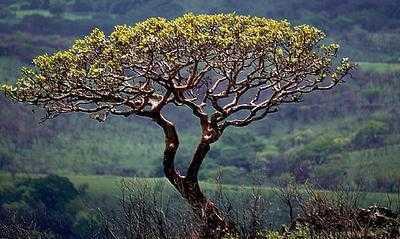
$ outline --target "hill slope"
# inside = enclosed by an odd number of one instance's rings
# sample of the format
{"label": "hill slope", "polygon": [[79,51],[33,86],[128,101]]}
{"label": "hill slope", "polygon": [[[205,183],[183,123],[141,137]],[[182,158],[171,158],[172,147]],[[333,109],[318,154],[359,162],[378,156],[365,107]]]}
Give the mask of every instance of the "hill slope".
{"label": "hill slope", "polygon": [[[319,93],[307,98],[299,105],[284,107],[282,111],[251,127],[229,132],[212,149],[202,171],[201,179],[211,179],[223,171],[225,183],[248,183],[250,174],[264,177],[266,184],[293,181],[300,183],[310,180],[325,187],[334,186],[341,183],[364,186],[369,190],[394,191],[400,179],[398,159],[400,155],[399,105],[400,99],[400,68],[398,64],[400,48],[399,19],[399,7],[391,1],[385,0],[376,5],[375,1],[304,1],[245,1],[225,0],[205,1],[201,4],[197,1],[139,1],[110,0],[92,1],[36,1],[8,0],[0,2],[0,81],[11,81],[16,78],[19,67],[27,63],[34,55],[66,47],[74,38],[87,32],[95,25],[109,31],[114,24],[129,23],[152,16],[174,17],[188,11],[199,12],[232,12],[288,19],[296,24],[310,23],[325,29],[330,36],[343,44],[345,54],[363,62],[354,77],[334,92]],[[99,124],[82,115],[71,115],[39,125],[40,112],[33,115],[30,108],[12,104],[0,96],[0,169],[41,173],[51,172],[89,174],[108,174],[144,176],[161,176],[162,132],[150,122],[137,118],[124,119],[114,118],[104,124]],[[189,111],[170,111],[167,116],[177,121],[183,143],[178,154],[178,164],[182,169],[190,158],[199,130]],[[367,63],[371,61],[393,62],[389,63]]]}

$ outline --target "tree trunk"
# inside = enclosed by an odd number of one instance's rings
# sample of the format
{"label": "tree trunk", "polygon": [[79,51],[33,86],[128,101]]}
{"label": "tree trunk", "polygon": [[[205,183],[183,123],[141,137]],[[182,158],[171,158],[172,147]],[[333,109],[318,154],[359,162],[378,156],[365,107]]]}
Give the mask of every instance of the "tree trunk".
{"label": "tree trunk", "polygon": [[203,136],[201,141],[198,146],[188,169],[186,176],[182,176],[175,170],[174,163],[175,156],[179,145],[179,139],[174,125],[161,116],[160,116],[154,120],[163,128],[165,136],[165,146],[163,163],[165,175],[170,182],[187,201],[192,208],[194,213],[198,216],[202,223],[199,238],[215,239],[219,239],[229,232],[233,232],[233,224],[227,222],[227,221],[222,215],[220,211],[212,201],[206,198],[200,188],[198,180],[198,172],[203,160],[210,149],[210,142],[216,142],[208,136],[209,131],[203,129]]}
{"label": "tree trunk", "polygon": [[232,230],[232,228],[222,215],[220,211],[213,202],[205,197],[200,188],[198,182],[191,181],[184,178],[181,185],[174,185],[180,193],[188,202],[191,206],[194,212],[199,218],[201,221],[200,233],[199,238],[213,238],[217,239],[221,238],[228,232]]}

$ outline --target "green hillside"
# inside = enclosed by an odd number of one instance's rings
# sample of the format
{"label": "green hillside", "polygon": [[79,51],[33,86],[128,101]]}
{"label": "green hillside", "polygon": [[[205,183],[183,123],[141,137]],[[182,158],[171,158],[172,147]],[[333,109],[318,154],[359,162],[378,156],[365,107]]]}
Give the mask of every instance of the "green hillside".
{"label": "green hillside", "polygon": [[[175,17],[189,11],[196,13],[230,12],[287,19],[294,24],[313,24],[326,31],[331,40],[338,41],[343,47],[340,52],[360,63],[358,69],[348,81],[333,92],[323,92],[307,98],[299,105],[283,107],[280,112],[251,127],[229,131],[212,149],[201,171],[201,180],[212,180],[222,171],[224,182],[233,184],[250,183],[253,176],[261,177],[266,185],[292,182],[302,183],[309,181],[327,188],[344,183],[373,191],[396,191],[400,180],[400,127],[399,123],[400,81],[400,19],[400,7],[391,0],[379,1],[323,1],[288,0],[280,1],[254,1],[216,0],[211,1],[117,0],[85,1],[5,0],[0,3],[0,82],[14,81],[18,75],[20,66],[29,64],[34,55],[68,47],[75,38],[85,34],[95,26],[110,32],[115,24],[131,24],[151,16]],[[41,112],[32,113],[30,108],[11,103],[0,96],[0,169],[13,172],[87,174],[111,174],[123,176],[155,177],[162,176],[161,160],[163,147],[162,131],[151,122],[138,118],[123,119],[115,117],[102,124],[95,122],[85,115],[65,115],[56,120],[41,123]],[[199,129],[189,111],[170,111],[168,117],[177,121],[182,144],[178,153],[178,167],[184,168],[191,155],[198,138]]]}
{"label": "green hillside", "polygon": [[13,55],[28,62],[35,54],[51,51],[65,47],[77,36],[86,34],[90,29],[96,26],[110,32],[115,24],[130,24],[154,16],[172,18],[187,12],[202,13],[233,12],[246,15],[255,15],[288,20],[296,24],[312,24],[326,31],[332,39],[337,40],[344,45],[345,52],[352,55],[356,61],[383,62],[399,62],[400,54],[399,32],[400,28],[399,5],[393,0],[372,1],[368,0],[358,1],[340,0],[336,1],[326,0],[284,0],[280,1],[266,0],[250,0],[246,1],[226,0],[208,0],[199,2],[194,0],[93,0],[5,0],[0,3],[0,54]]}

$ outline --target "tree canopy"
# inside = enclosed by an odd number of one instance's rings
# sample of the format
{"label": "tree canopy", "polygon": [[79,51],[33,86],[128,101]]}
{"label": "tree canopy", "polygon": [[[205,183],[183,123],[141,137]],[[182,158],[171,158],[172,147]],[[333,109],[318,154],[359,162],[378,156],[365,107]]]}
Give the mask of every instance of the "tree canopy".
{"label": "tree canopy", "polygon": [[54,54],[39,56],[33,60],[34,66],[22,69],[22,75],[15,86],[3,85],[2,90],[15,99],[44,107],[50,117],[69,112],[83,112],[90,113],[99,120],[103,120],[110,114],[129,116],[133,114],[148,116],[170,103],[189,106],[197,117],[209,119],[214,125],[222,129],[228,126],[243,126],[262,118],[268,113],[275,112],[280,104],[300,101],[303,95],[316,90],[329,89],[341,82],[342,78],[352,66],[348,59],[342,59],[337,65],[334,59],[339,48],[338,44],[321,44],[325,36],[323,32],[309,25],[293,26],[286,22],[258,17],[242,16],[233,14],[201,15],[187,14],[175,19],[152,18],[131,26],[117,26],[108,37],[100,29],[94,29],[87,37],[77,40],[71,48]]}

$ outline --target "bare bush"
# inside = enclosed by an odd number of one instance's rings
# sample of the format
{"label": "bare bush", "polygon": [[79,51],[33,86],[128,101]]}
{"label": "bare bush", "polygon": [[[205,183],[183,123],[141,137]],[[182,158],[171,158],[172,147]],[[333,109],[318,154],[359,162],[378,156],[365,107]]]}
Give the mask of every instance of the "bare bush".
{"label": "bare bush", "polygon": [[270,199],[266,192],[264,187],[261,186],[260,180],[253,179],[253,186],[245,186],[239,187],[235,193],[228,193],[227,187],[222,184],[220,179],[221,175],[216,177],[216,189],[214,199],[222,210],[225,216],[233,225],[234,229],[230,236],[237,238],[249,239],[260,238],[259,232],[264,230],[269,227],[270,211],[271,204]]}
{"label": "bare bush", "polygon": [[119,210],[113,213],[113,215],[105,216],[104,230],[108,238],[140,239],[145,238],[160,238],[164,239],[175,238],[192,238],[196,236],[198,229],[195,225],[196,219],[189,206],[185,204],[182,198],[171,190],[167,190],[165,182],[160,180],[151,181],[145,181],[142,179],[133,179],[131,180],[123,180],[121,183],[121,194],[119,206]]}
{"label": "bare bush", "polygon": [[[229,186],[221,184],[218,177],[216,184],[216,188],[212,190],[211,197],[217,204],[223,214],[232,224],[233,230],[223,238],[236,239],[290,239],[294,238],[339,239],[391,239],[400,238],[400,213],[389,208],[398,208],[400,196],[388,195],[387,203],[390,207],[379,206],[375,205],[363,209],[361,206],[366,199],[364,193],[357,191],[352,191],[344,187],[333,191],[322,191],[309,186],[295,186],[289,185],[284,188],[279,188],[273,195],[260,185],[255,182],[254,186],[244,186],[233,189]],[[120,209],[113,214],[105,217],[103,234],[105,238],[118,239],[129,239],[160,238],[164,239],[177,238],[185,238],[194,239],[201,238],[202,220],[191,209],[189,204],[184,204],[184,199],[161,180],[147,181],[140,178],[121,182]],[[276,210],[283,205],[287,210],[290,221],[289,227],[283,226],[281,231],[277,232],[271,223],[277,220],[276,213],[282,214],[282,210]]]}
{"label": "bare bush", "polygon": [[296,189],[290,188],[287,190],[281,190],[281,198],[287,206],[294,207],[297,212],[297,217],[286,231],[290,231],[296,228],[305,226],[310,230],[312,238],[334,238],[357,239],[378,238],[387,239],[400,238],[400,214],[386,207],[374,205],[367,208],[361,208],[361,202],[363,199],[363,194],[357,191],[352,191],[345,188],[341,188],[334,191],[323,191],[307,186],[301,189]]}
{"label": "bare bush", "polygon": [[35,222],[34,218],[30,217],[25,217],[19,216],[13,209],[0,208],[0,238],[9,239],[22,239],[20,238],[28,239],[53,238],[51,235],[43,232],[40,232]]}

